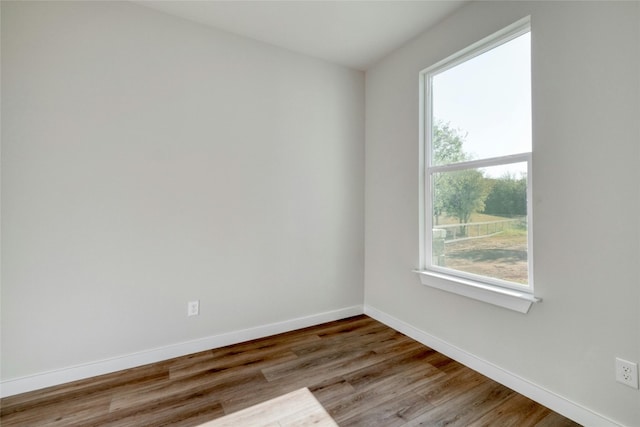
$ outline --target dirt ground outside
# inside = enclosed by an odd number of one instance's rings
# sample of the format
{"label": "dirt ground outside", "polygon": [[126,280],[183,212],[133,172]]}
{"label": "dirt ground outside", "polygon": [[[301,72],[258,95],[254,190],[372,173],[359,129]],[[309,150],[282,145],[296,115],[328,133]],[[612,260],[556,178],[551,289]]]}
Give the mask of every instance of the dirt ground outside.
{"label": "dirt ground outside", "polygon": [[526,234],[515,235],[500,234],[488,237],[464,240],[445,243],[445,266],[456,270],[493,277],[517,283],[528,284],[527,259],[527,245]]}

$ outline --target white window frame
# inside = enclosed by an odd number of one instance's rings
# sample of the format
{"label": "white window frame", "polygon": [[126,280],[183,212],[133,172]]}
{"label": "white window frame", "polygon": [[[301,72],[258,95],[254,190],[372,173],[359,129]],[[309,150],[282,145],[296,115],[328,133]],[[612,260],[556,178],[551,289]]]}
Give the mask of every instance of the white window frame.
{"label": "white window frame", "polygon": [[[512,40],[532,30],[529,16],[507,27],[423,70],[420,74],[420,250],[419,268],[415,270],[424,285],[461,295],[523,313],[527,313],[533,303],[542,301],[533,295],[533,258],[532,219],[532,153],[529,152],[444,165],[431,165],[432,109],[431,87],[432,77]],[[516,163],[527,163],[528,286],[524,286],[498,279],[432,265],[432,238],[433,220],[431,212],[432,194],[431,176],[435,173],[479,168]]]}

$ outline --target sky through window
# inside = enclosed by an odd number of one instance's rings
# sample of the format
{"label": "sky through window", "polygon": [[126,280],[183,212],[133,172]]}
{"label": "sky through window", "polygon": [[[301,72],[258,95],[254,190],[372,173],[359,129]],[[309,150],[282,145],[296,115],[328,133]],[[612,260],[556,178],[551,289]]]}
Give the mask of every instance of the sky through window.
{"label": "sky through window", "polygon": [[[532,151],[530,34],[526,33],[483,54],[433,76],[432,80],[433,102],[433,115],[436,121],[440,121],[460,130],[466,137],[463,150],[474,159],[489,158]],[[504,172],[497,168],[491,174]]]}

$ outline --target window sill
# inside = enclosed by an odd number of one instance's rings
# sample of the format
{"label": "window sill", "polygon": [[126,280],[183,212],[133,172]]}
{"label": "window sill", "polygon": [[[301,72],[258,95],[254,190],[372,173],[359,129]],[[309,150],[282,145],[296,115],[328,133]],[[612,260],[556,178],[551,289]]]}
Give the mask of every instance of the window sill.
{"label": "window sill", "polygon": [[428,286],[474,299],[522,313],[526,314],[529,310],[532,304],[540,302],[543,300],[526,293],[472,281],[425,270],[414,270],[419,276],[422,284]]}

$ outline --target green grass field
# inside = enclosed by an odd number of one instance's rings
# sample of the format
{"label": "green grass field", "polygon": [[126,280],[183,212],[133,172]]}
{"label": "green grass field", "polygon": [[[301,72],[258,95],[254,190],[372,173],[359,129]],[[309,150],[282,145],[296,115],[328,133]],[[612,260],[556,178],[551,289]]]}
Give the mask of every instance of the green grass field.
{"label": "green grass field", "polygon": [[[493,224],[473,226],[473,222],[486,222],[506,220],[511,218],[482,214],[473,214],[465,235],[460,228],[456,228],[455,235],[456,240],[453,240],[453,228],[447,227],[448,233],[445,253],[447,267],[471,273],[483,275],[522,284],[526,284],[528,280],[527,259],[527,231],[521,222],[506,223],[504,227],[493,228]],[[453,225],[458,224],[458,219],[449,217],[440,217],[440,225]]]}

